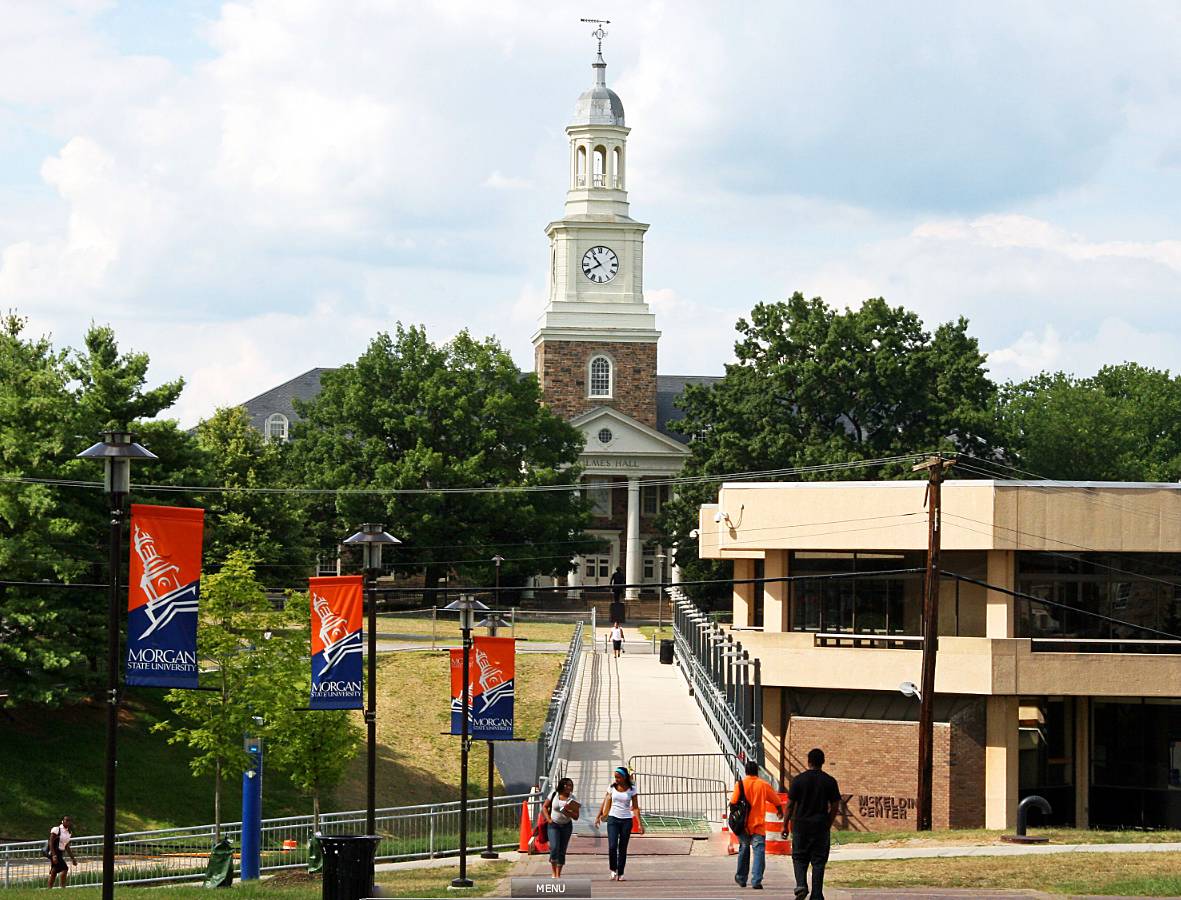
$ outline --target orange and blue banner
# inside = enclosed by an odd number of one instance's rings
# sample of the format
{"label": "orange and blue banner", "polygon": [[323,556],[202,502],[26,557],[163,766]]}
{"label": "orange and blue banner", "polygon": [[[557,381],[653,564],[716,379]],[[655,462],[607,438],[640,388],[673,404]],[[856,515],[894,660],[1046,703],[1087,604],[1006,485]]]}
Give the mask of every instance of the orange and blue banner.
{"label": "orange and blue banner", "polygon": [[128,685],[194,688],[198,685],[197,628],[201,570],[204,509],[132,504],[128,610],[128,632],[125,679]]}
{"label": "orange and blue banner", "polygon": [[[473,740],[513,740],[514,720],[515,640],[511,637],[476,637],[473,642],[469,667],[469,735]],[[462,735],[462,721],[463,649],[452,649],[450,653],[451,673],[451,734]]]}
{"label": "orange and blue banner", "polygon": [[309,706],[313,709],[358,709],[363,707],[362,690],[363,645],[362,640],[363,578],[358,576],[319,577],[309,579],[311,614],[311,692]]}

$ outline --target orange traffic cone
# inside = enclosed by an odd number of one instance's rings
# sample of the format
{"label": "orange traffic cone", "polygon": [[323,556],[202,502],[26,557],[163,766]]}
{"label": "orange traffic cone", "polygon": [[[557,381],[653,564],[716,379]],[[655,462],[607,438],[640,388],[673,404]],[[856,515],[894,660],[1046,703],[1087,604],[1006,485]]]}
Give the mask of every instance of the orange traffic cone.
{"label": "orange traffic cone", "polygon": [[522,802],[519,832],[519,853],[529,853],[529,842],[533,832],[528,807],[528,800]]}

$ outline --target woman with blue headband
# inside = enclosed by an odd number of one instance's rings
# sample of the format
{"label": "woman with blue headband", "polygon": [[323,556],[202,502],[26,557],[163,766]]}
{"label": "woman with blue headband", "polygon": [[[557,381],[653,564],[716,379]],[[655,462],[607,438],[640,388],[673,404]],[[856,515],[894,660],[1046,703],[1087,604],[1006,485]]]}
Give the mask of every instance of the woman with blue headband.
{"label": "woman with blue headband", "polygon": [[641,814],[637,797],[638,792],[633,785],[631,774],[625,766],[614,768],[614,783],[605,796],[595,822],[596,828],[606,817],[608,826],[609,863],[611,868],[611,880],[624,881],[628,842],[632,833],[633,817]]}

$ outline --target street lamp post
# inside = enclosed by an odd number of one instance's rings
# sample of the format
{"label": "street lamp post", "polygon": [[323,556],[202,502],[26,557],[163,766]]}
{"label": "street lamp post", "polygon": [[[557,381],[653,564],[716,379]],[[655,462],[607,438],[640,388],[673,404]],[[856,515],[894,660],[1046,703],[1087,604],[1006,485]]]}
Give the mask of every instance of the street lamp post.
{"label": "street lamp post", "polygon": [[500,608],[501,606],[500,580],[501,576],[501,565],[506,559],[498,554],[491,559],[495,566],[495,590],[494,594],[495,598],[494,603],[495,607]]}
{"label": "street lamp post", "polygon": [[119,589],[120,545],[125,501],[130,489],[130,465],[132,460],[153,461],[156,456],[134,441],[134,435],[127,431],[110,430],[102,433],[102,440],[77,455],[82,459],[101,459],[104,464],[104,487],[110,511],[109,534],[109,594],[108,598],[107,697],[104,800],[104,835],[102,865],[102,900],[113,900],[116,793],[117,734],[119,694],[118,689],[120,634],[118,593]]}
{"label": "street lamp post", "polygon": [[458,611],[462,636],[462,677],[460,717],[461,723],[461,779],[459,857],[459,875],[451,883],[454,888],[467,888],[473,886],[473,881],[467,878],[467,827],[469,728],[471,631],[474,625],[475,611],[488,610],[486,606],[469,595],[462,595],[459,599],[448,604],[445,608]]}
{"label": "street lamp post", "polygon": [[[486,826],[486,849],[480,854],[483,859],[496,859],[500,856],[493,848],[493,825],[494,811],[493,804],[495,761],[495,742],[490,740],[487,742],[488,756],[487,791]],[[477,627],[487,627],[489,636],[496,637],[498,628],[507,624],[495,609],[489,616],[479,623]],[[497,571],[499,575],[499,563]]]}
{"label": "street lamp post", "polygon": [[399,540],[385,532],[382,524],[364,523],[360,530],[344,540],[345,545],[360,545],[363,550],[363,565],[368,606],[367,633],[367,644],[368,703],[364,716],[367,726],[367,834],[372,835],[376,833],[375,815],[376,801],[376,719],[377,707],[376,684],[377,651],[376,638],[376,603],[375,582],[381,567],[382,550],[384,546],[400,544]]}
{"label": "street lamp post", "polygon": [[662,552],[656,556],[660,570],[660,578],[658,588],[658,622],[657,633],[658,639],[661,634],[663,621],[662,616],[663,604],[666,582],[665,583],[666,563],[668,558],[666,554]]}

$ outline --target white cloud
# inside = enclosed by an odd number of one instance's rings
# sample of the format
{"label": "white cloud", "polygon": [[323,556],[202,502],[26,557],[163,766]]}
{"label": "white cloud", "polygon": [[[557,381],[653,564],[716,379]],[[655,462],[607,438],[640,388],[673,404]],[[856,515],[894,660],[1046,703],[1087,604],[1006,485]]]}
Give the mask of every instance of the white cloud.
{"label": "white cloud", "polygon": [[[189,420],[314,365],[334,365],[357,355],[375,330],[420,321],[442,340],[464,327],[501,338],[524,367],[531,364],[530,336],[544,305],[545,223],[561,215],[567,174],[565,125],[577,94],[589,84],[592,46],[573,6],[525,3],[343,4],[299,0],[225,2],[205,24],[177,17],[178,28],[198,28],[209,52],[193,65],[119,51],[98,25],[102,3],[19,4],[7,12],[0,40],[0,98],[6,166],[0,176],[0,307],[16,306],[63,342],[77,342],[90,318],[113,323],[124,346],[150,350],[158,377],[188,376],[183,415]],[[1040,362],[1115,359],[1135,347],[1166,365],[1181,327],[1176,301],[1181,283],[1181,169],[1167,167],[1181,141],[1181,62],[1172,45],[1180,14],[1169,6],[1114,10],[1098,5],[1071,19],[1019,3],[955,14],[929,7],[906,12],[815,3],[750,5],[723,19],[708,4],[610,3],[607,76],[628,110],[631,214],[653,225],[646,238],[647,296],[659,319],[663,371],[716,373],[732,354],[733,323],[756,303],[801,289],[841,306],[879,295],[916,309],[931,323],[966,314],[1000,374],[1022,374]]]}

